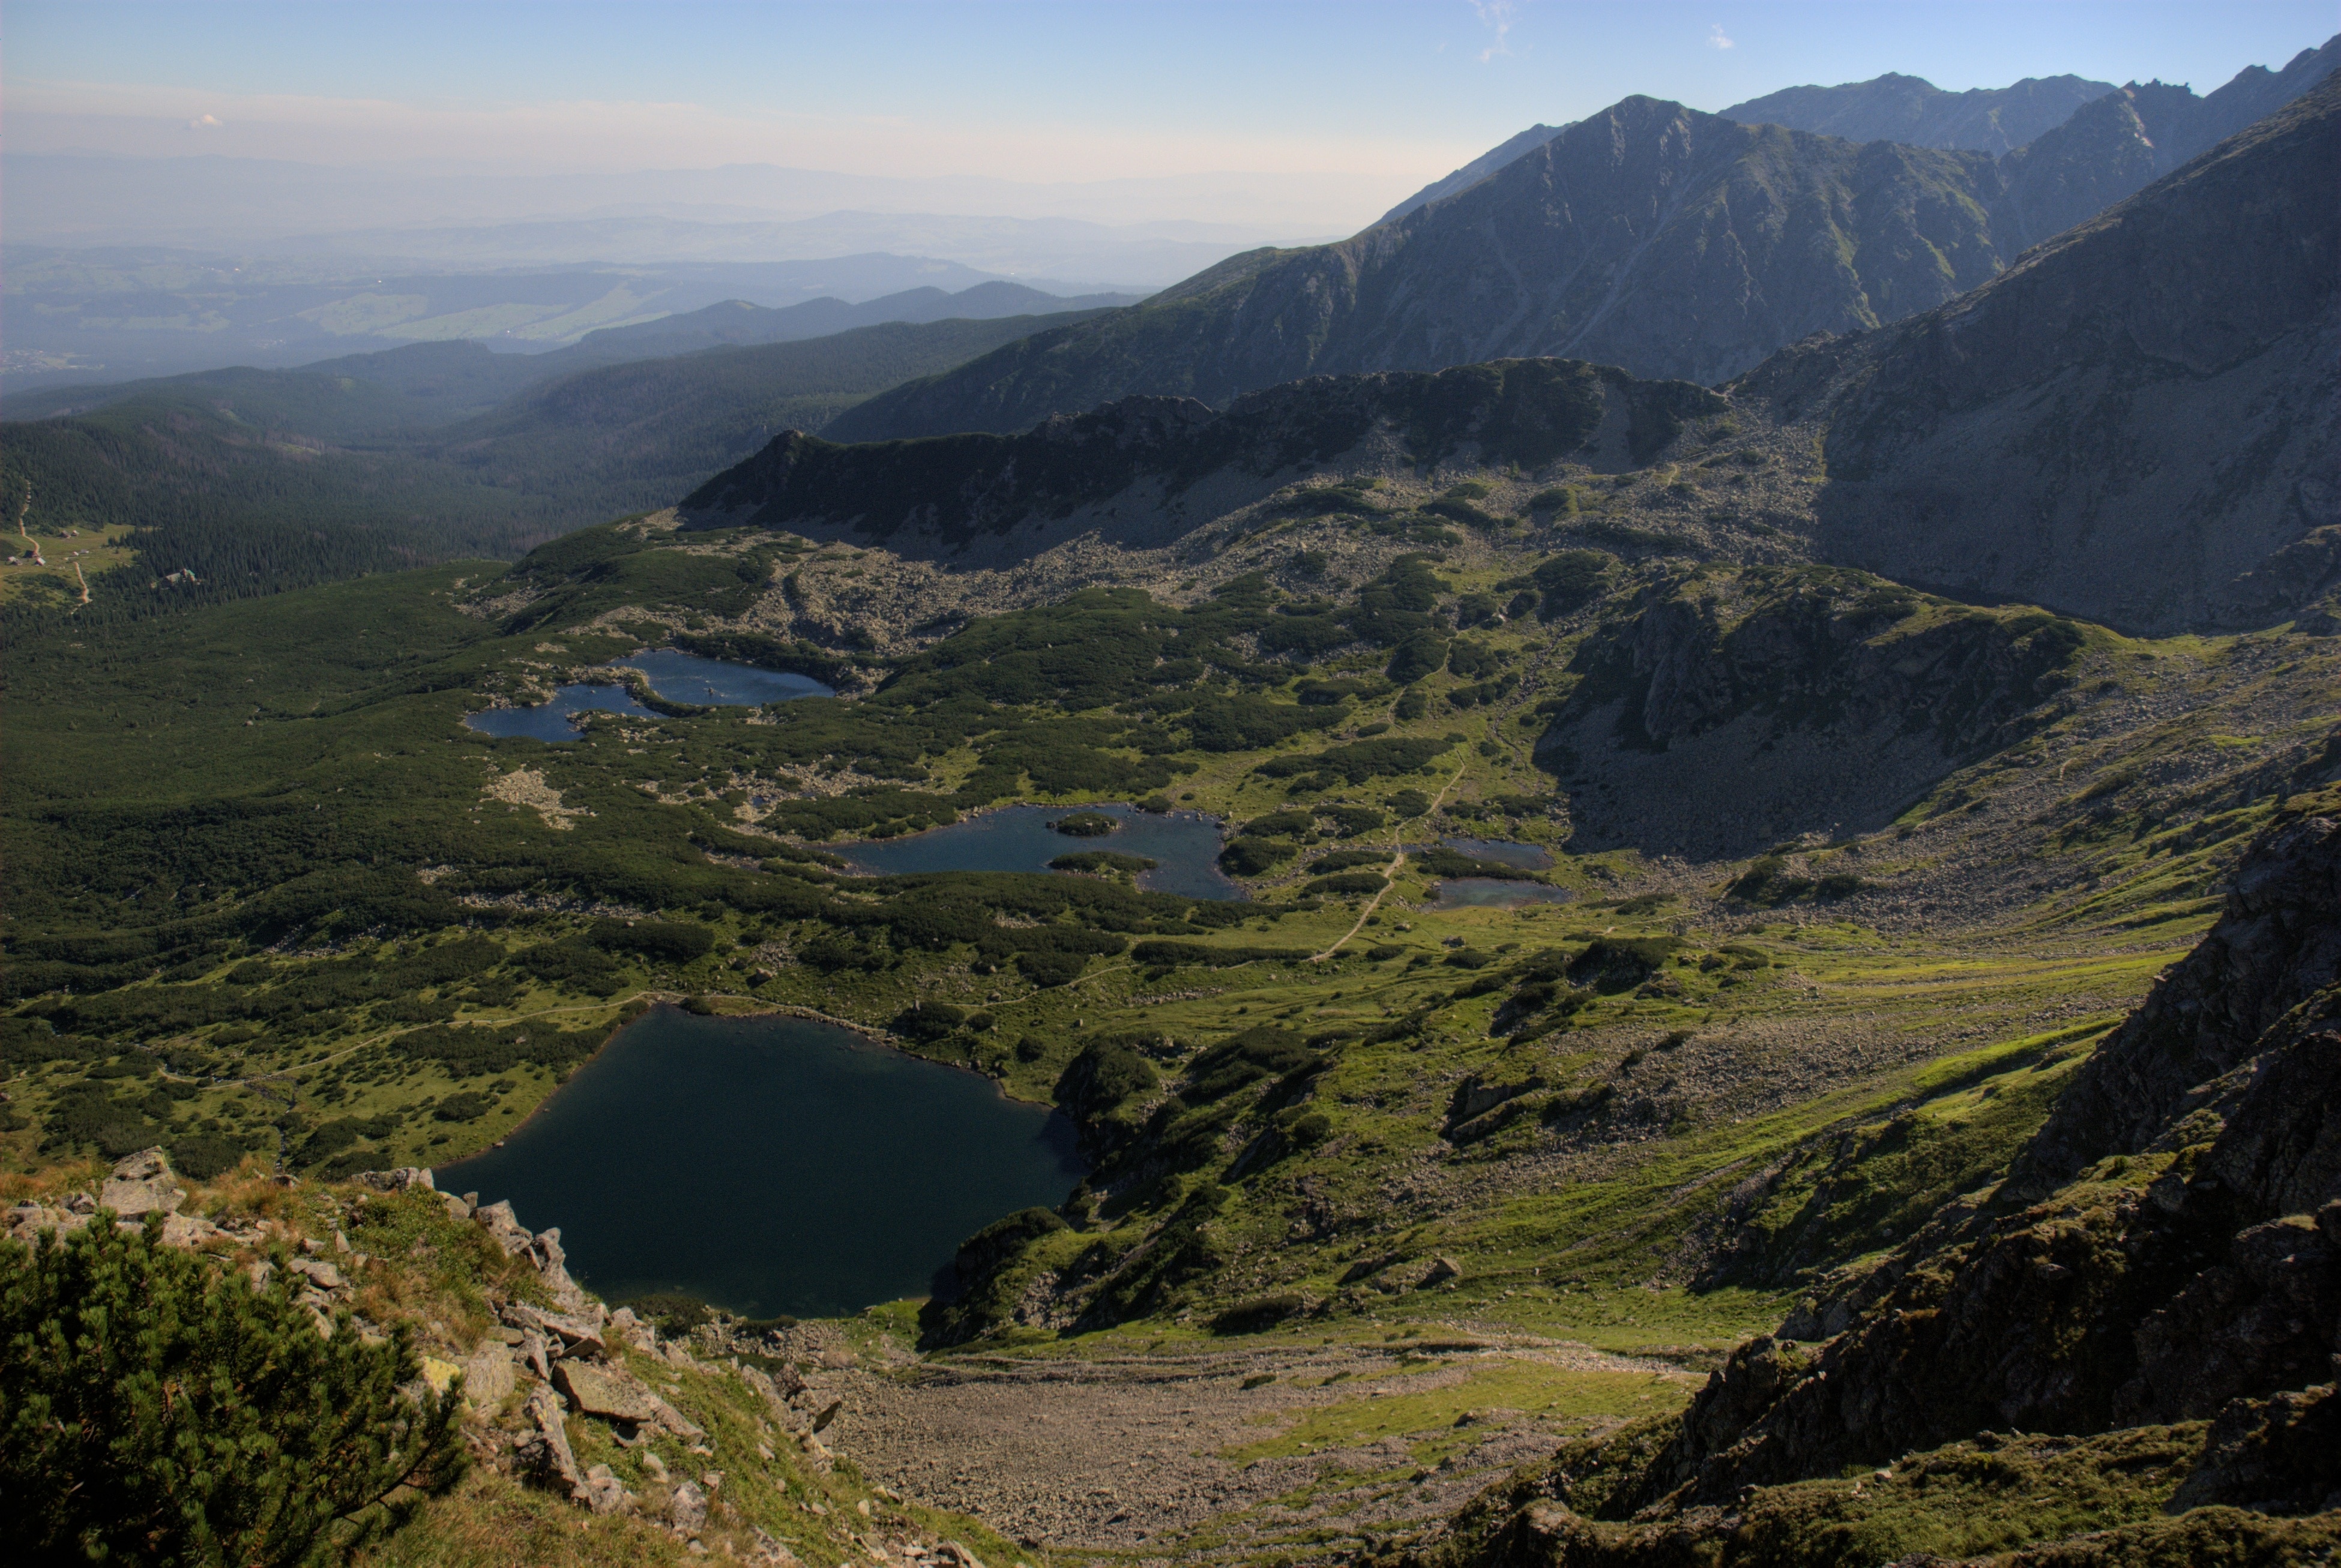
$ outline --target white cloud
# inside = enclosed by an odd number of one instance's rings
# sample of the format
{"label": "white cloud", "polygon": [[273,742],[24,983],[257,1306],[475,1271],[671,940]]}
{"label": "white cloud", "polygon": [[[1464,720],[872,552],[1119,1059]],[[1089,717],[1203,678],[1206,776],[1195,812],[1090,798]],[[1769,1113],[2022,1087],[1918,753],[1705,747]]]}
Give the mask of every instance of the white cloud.
{"label": "white cloud", "polygon": [[223,123],[213,114],[206,113],[187,121],[187,128],[191,130],[201,130],[220,127]]}
{"label": "white cloud", "polygon": [[1720,24],[1712,25],[1707,40],[1710,47],[1719,50],[1729,50],[1736,47],[1736,42],[1726,34]]}
{"label": "white cloud", "polygon": [[1472,0],[1473,7],[1483,25],[1491,29],[1495,35],[1493,42],[1479,55],[1479,59],[1484,64],[1497,56],[1509,54],[1508,35],[1519,5],[1519,0]]}

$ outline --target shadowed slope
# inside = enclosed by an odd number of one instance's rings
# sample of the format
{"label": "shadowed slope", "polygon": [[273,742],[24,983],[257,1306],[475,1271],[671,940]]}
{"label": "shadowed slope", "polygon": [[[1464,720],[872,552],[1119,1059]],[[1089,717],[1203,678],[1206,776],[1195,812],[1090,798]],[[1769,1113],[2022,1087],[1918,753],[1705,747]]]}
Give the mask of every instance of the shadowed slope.
{"label": "shadowed slope", "polygon": [[2332,411],[2337,403],[2336,290],[2341,290],[2341,83],[2333,82],[2053,244],[1972,294],[1886,332],[1802,346],[1779,355],[1731,389],[1824,431],[1829,482],[1818,500],[1819,554],[1895,578],[1975,595],[2020,598],[2137,630],[2269,624],[2330,590],[2341,571]]}

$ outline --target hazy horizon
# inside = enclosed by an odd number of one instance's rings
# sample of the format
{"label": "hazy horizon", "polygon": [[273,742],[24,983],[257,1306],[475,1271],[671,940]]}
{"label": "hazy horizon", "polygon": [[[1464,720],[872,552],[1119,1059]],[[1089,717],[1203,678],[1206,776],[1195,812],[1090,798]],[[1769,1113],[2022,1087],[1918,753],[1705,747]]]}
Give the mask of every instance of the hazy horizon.
{"label": "hazy horizon", "polygon": [[[2066,73],[2115,83],[2159,76],[2208,90],[2249,64],[2277,65],[2333,31],[2330,6],[2279,0],[2244,5],[1980,4],[1950,8],[1836,4],[1537,4],[1532,0],[1457,0],[1457,4],[1080,5],[502,5],[310,7],[125,5],[96,8],[20,0],[8,14],[4,124],[9,154],[174,159],[214,155],[358,170],[403,180],[652,180],[758,167],[820,177],[833,190],[792,217],[854,208],[969,216],[1065,217],[1111,224],[1181,220],[1300,237],[1356,231],[1400,199],[1534,123],[1563,124],[1637,92],[1710,110],[1788,86],[1912,74],[1952,92]],[[921,194],[889,198],[890,182],[911,182]]]}
{"label": "hazy horizon", "polygon": [[[25,0],[8,8],[0,231],[15,258],[62,249],[90,266],[14,266],[7,283],[8,379],[116,378],[239,362],[273,363],[461,334],[535,348],[737,294],[771,307],[827,293],[859,303],[924,280],[955,289],[998,278],[1060,294],[1148,293],[1247,250],[1340,239],[1533,124],[1564,124],[1637,93],[1714,111],[1787,87],[1906,74],[1956,92],[2039,76],[2185,78],[2208,91],[2249,65],[2277,66],[2330,33],[2329,8],[2278,0],[2249,5],[1979,4],[1950,9],[1834,4],[1551,4],[1510,0],[1339,5],[779,4],[395,5],[72,5]],[[515,299],[451,308],[415,287],[393,301],[368,297],[369,274],[490,275],[583,267],[633,271],[591,301]],[[177,253],[142,271],[99,259],[121,251]],[[286,288],[329,281],[354,299]]]}

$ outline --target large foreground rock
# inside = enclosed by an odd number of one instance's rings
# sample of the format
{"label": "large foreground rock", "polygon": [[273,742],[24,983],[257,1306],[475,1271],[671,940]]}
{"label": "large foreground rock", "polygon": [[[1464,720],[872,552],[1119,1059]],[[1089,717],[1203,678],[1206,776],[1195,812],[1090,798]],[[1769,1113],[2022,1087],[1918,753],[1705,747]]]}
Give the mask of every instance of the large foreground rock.
{"label": "large foreground rock", "polygon": [[563,1360],[553,1366],[554,1381],[578,1412],[614,1422],[638,1424],[656,1421],[662,1403],[638,1379],[620,1369],[585,1362]]}
{"label": "large foreground rock", "polygon": [[158,1146],[144,1150],[118,1161],[99,1194],[99,1206],[114,1209],[119,1218],[136,1220],[152,1212],[174,1213],[185,1200],[187,1195],[172,1170],[164,1150]]}

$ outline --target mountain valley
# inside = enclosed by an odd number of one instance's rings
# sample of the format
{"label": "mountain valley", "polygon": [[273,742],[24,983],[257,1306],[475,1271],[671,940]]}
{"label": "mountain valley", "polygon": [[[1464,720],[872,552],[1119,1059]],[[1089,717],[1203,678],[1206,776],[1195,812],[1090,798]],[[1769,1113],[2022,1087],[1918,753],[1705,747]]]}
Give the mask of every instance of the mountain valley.
{"label": "mountain valley", "polygon": [[[12,397],[0,452],[23,553],[5,568],[10,765],[0,786],[0,1178],[19,1303],[71,1257],[188,1279],[374,1368],[414,1479],[350,1553],[368,1564],[748,1560],[778,1568],[1074,1568],[1081,1564],[1545,1568],[1594,1565],[2316,1563],[2341,1550],[2341,452],[2340,87],[2332,45],[2208,94],[2058,76],[1978,97],[1903,77],[1774,94],[1716,116],[1646,97],[1514,139],[1341,244],[1238,256],[1137,305],[1010,291],[763,310],[735,302],[593,334],[523,371],[473,342]],[[751,1042],[780,1018],[959,1070],[1054,1117],[1083,1172],[1061,1203],[1004,1214],[960,1241],[923,1294],[827,1317],[761,1316],[687,1278],[619,1292],[580,1265],[579,1217],[452,1189],[652,1011]],[[1054,832],[1046,869],[906,868],[875,859],[1019,808]],[[782,701],[664,681],[683,658],[794,683]],[[1207,846],[1176,893],[1137,823],[1181,825]],[[17,1348],[0,1373],[61,1400],[75,1357]],[[881,1114],[851,1134],[878,1158],[916,1133]],[[502,735],[475,721],[533,708],[566,722]]]}

